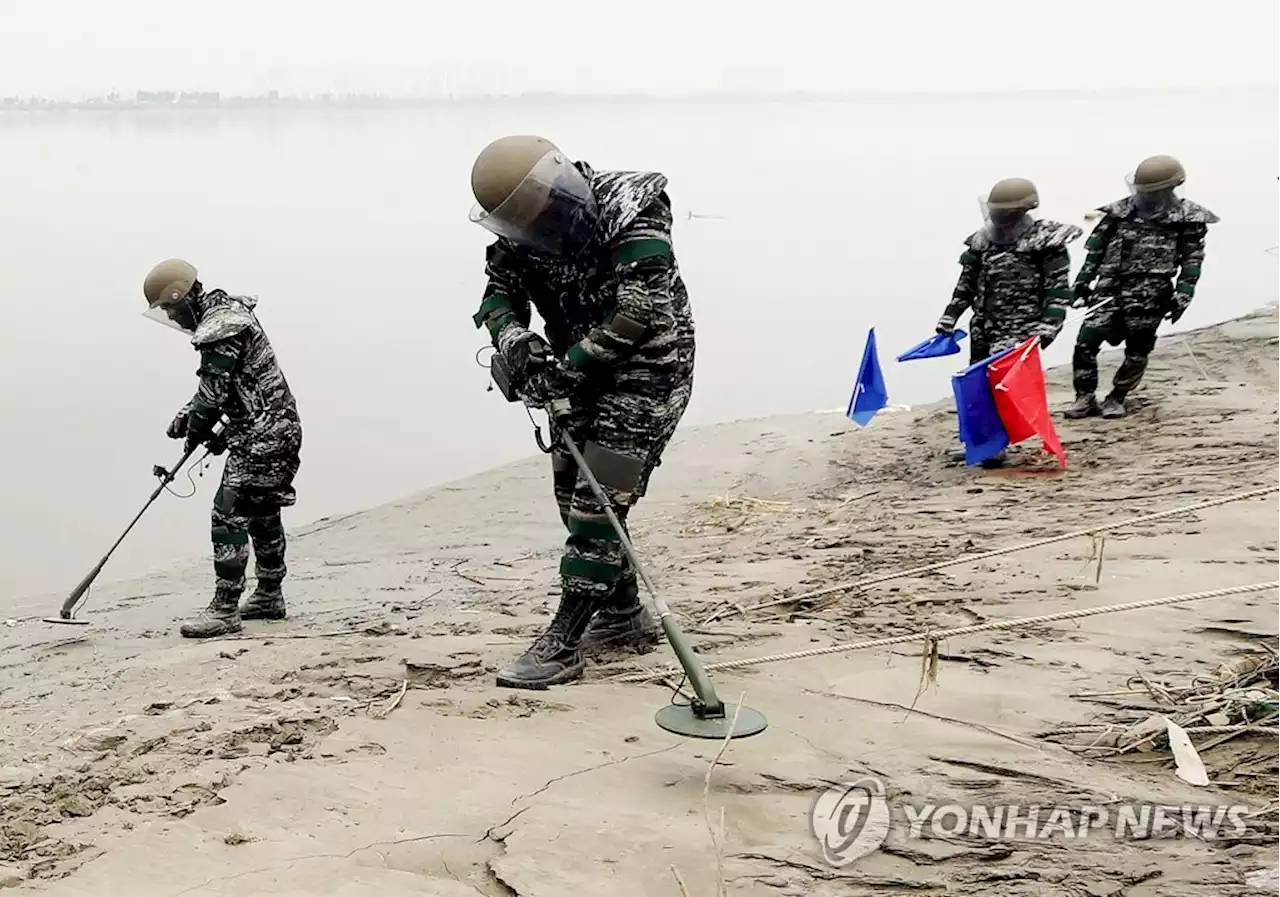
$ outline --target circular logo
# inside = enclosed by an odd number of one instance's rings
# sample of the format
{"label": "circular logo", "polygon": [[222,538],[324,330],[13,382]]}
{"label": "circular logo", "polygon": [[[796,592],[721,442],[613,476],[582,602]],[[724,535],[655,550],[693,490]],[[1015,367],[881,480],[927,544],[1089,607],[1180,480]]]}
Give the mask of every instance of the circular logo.
{"label": "circular logo", "polygon": [[890,817],[883,784],[878,779],[869,777],[853,783],[832,786],[818,798],[811,813],[811,830],[820,843],[824,860],[834,867],[842,867],[877,850],[883,843],[889,831]]}

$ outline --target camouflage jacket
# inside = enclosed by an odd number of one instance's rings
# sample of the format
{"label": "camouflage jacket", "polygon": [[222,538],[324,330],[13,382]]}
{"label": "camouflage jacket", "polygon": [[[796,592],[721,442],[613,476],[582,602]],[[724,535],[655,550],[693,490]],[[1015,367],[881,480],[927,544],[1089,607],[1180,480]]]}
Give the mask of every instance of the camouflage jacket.
{"label": "camouflage jacket", "polygon": [[960,315],[972,309],[974,335],[994,343],[1023,340],[1032,335],[1055,337],[1061,329],[1072,295],[1069,286],[1070,259],[1067,246],[1083,234],[1078,226],[1038,219],[1012,245],[994,244],[982,230],[973,234],[964,241],[967,247],[960,257],[961,271],[951,299],[938,323],[939,327],[954,328]]}
{"label": "camouflage jacket", "polygon": [[504,352],[531,327],[531,309],[536,309],[545,324],[545,335],[564,372],[593,391],[668,391],[692,377],[696,338],[689,300],[672,248],[672,214],[664,175],[651,172],[594,172],[587,163],[579,162],[596,198],[600,216],[589,248],[576,258],[564,259],[541,255],[501,238],[487,247],[485,271],[489,280],[473,324],[486,327],[494,347]]}
{"label": "camouflage jacket", "polygon": [[233,297],[218,289],[199,296],[200,320],[191,341],[200,354],[199,385],[196,394],[184,409],[188,415],[188,432],[198,439],[207,436],[220,416],[226,414],[229,424],[226,435],[228,448],[258,456],[294,452],[301,437],[301,424],[294,398],[265,332],[253,312],[255,297]]}
{"label": "camouflage jacket", "polygon": [[1086,241],[1087,257],[1075,280],[1076,286],[1091,285],[1096,277],[1098,293],[1107,293],[1126,289],[1124,281],[1137,278],[1175,283],[1173,302],[1184,311],[1194,296],[1204,260],[1207,226],[1220,220],[1212,211],[1180,197],[1172,206],[1149,218],[1139,217],[1132,196],[1098,208],[1104,214]]}

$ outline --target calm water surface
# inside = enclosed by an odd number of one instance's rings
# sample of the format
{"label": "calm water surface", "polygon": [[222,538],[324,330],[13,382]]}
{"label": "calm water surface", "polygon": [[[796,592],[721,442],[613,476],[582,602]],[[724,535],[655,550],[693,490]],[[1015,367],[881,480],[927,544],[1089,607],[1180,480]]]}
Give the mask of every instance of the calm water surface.
{"label": "calm water surface", "polygon": [[[1251,94],[874,99],[822,104],[463,106],[437,110],[0,116],[0,294],[4,347],[0,360],[0,610],[18,594],[68,591],[112,542],[155,485],[149,469],[181,454],[163,430],[194,389],[197,355],[181,335],[142,319],[141,280],[152,263],[174,255],[194,261],[207,285],[252,294],[298,399],[306,433],[298,502],[286,525],[371,506],[532,453],[528,420],[487,388],[487,375],[473,359],[485,341],[469,321],[482,292],[485,231],[468,222],[470,164],[486,141],[509,132],[543,133],[597,168],[653,168],[667,173],[677,216],[675,242],[699,329],[698,369],[687,424],[845,405],[868,327],[876,326],[892,402],[912,404],[947,396],[955,359],[894,365],[892,356],[928,335],[953,286],[963,237],[980,225],[977,197],[1001,176],[1030,176],[1041,189],[1043,216],[1081,223],[1085,210],[1125,194],[1124,175],[1146,154],[1173,152],[1189,169],[1188,195],[1219,213],[1198,298],[1180,327],[1202,326],[1277,300],[1277,218],[1278,96]],[[208,511],[220,460],[188,502],[164,495],[114,557],[105,578],[120,578],[208,552]],[[1047,352],[1047,364],[1069,360],[1070,333]]]}

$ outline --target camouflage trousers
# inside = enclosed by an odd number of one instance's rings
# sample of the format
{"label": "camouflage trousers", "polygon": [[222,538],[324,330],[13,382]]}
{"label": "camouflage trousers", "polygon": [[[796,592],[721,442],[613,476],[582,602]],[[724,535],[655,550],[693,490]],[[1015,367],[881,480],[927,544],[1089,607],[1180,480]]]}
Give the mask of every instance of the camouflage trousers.
{"label": "camouflage trousers", "polygon": [[[615,597],[634,593],[636,573],[603,509],[570,453],[557,438],[551,452],[555,497],[568,534],[559,569],[564,595],[588,597],[606,604]],[[566,427],[581,452],[589,441],[610,450],[642,460],[642,472],[638,483],[630,492],[622,492],[602,483],[602,489],[625,532],[628,512],[646,492],[649,480],[683,415],[692,394],[691,377],[667,393],[658,397],[627,393],[609,393],[593,400],[590,405],[570,418]]]}
{"label": "camouflage trousers", "polygon": [[256,589],[266,597],[278,597],[287,571],[285,560],[286,539],[281,519],[281,508],[293,505],[296,500],[293,481],[300,467],[301,434],[268,454],[253,455],[233,449],[228,455],[219,488],[215,494],[211,518],[216,594],[229,599],[239,597],[244,589],[251,542],[255,561]]}
{"label": "camouflage trousers", "polygon": [[1113,379],[1113,394],[1121,399],[1138,386],[1145,374],[1149,357],[1156,344],[1158,328],[1172,301],[1172,284],[1166,279],[1146,279],[1132,283],[1121,290],[1109,304],[1089,314],[1085,319],[1078,334],[1073,353],[1073,384],[1076,395],[1091,395],[1097,390],[1099,381],[1097,357],[1104,343],[1114,346],[1124,345],[1124,358]]}
{"label": "camouflage trousers", "polygon": [[983,316],[975,316],[970,323],[969,365],[972,365],[1015,346],[1023,342],[1038,331],[1039,320],[1030,320],[1019,323],[1006,321],[994,322]]}

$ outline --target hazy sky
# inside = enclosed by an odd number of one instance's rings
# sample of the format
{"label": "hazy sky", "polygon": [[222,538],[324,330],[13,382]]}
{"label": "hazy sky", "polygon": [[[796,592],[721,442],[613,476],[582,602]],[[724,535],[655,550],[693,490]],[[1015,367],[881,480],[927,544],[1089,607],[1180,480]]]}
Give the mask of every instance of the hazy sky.
{"label": "hazy sky", "polygon": [[297,93],[329,90],[422,93],[447,85],[456,91],[498,90],[639,91],[667,92],[728,88],[943,90],[1276,85],[1280,80],[1278,0],[1073,0],[1068,4],[990,0],[879,3],[800,0],[767,3],[720,0],[649,0],[641,4],[607,4],[598,0],[447,2],[434,0],[229,0],[196,5],[164,0],[9,0],[0,4],[0,96],[36,94],[61,98],[159,88],[253,92],[274,88]]}

